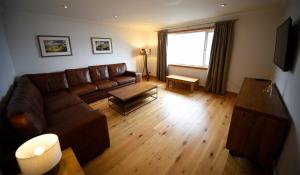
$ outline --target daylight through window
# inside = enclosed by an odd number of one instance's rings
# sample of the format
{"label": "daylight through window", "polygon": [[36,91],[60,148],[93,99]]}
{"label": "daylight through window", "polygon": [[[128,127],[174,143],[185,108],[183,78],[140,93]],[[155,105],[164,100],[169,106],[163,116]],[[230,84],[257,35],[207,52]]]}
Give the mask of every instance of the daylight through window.
{"label": "daylight through window", "polygon": [[209,63],[210,56],[213,36],[214,33],[213,30],[208,30],[204,31],[199,31],[187,33],[172,33],[168,34],[167,57],[167,64],[183,65],[194,66],[204,67],[208,67]]}

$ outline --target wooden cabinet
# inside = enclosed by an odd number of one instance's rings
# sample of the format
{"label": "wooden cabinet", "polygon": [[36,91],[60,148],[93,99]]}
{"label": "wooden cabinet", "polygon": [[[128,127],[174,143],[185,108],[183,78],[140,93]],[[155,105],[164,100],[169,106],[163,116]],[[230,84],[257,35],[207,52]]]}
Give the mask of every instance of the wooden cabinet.
{"label": "wooden cabinet", "polygon": [[267,94],[266,90],[271,81],[247,78],[244,81],[236,102],[233,112],[226,146],[232,155],[243,157],[255,162],[266,168],[271,169],[274,161],[278,158],[290,125],[290,118],[287,110],[282,100],[276,85],[273,85],[273,90],[272,95]]}

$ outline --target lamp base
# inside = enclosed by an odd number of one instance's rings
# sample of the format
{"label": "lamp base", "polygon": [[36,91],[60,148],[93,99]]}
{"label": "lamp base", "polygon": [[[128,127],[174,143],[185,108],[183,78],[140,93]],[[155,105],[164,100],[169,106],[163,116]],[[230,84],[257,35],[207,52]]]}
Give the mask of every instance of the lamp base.
{"label": "lamp base", "polygon": [[59,171],[59,163],[51,169],[42,175],[56,175]]}
{"label": "lamp base", "polygon": [[[144,55],[144,63],[143,72],[142,70],[143,77],[146,77],[146,80],[149,81],[149,77],[150,78],[147,64],[147,55],[148,54]],[[145,75],[144,73],[145,71]]]}

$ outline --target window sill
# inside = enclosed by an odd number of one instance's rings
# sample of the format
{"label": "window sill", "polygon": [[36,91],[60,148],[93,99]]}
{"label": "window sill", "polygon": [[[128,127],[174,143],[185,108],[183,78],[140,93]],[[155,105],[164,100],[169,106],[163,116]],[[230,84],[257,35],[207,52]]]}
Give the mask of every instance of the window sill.
{"label": "window sill", "polygon": [[189,65],[174,64],[170,64],[167,66],[178,67],[188,68],[197,69],[204,70],[208,70],[208,67],[197,66]]}

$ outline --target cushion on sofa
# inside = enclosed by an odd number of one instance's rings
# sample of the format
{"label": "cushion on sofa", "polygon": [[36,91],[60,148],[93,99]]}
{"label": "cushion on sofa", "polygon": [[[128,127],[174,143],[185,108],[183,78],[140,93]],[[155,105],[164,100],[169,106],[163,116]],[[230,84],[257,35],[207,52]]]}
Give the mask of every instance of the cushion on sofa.
{"label": "cushion on sofa", "polygon": [[100,80],[93,83],[96,84],[98,88],[98,89],[103,90],[112,88],[117,86],[118,84],[117,82],[109,80]]}
{"label": "cushion on sofa", "polygon": [[108,66],[106,65],[101,65],[97,66],[91,66],[89,67],[90,73],[91,78],[93,82],[97,82],[96,81],[109,79],[109,77]]}
{"label": "cushion on sofa", "polygon": [[48,114],[52,114],[59,111],[64,110],[64,109],[73,105],[78,104],[83,102],[78,96],[70,93],[71,92],[65,91],[61,91],[59,92],[53,93],[45,95],[44,98],[45,113]]}
{"label": "cushion on sofa", "polygon": [[65,72],[54,72],[52,73],[47,73],[35,74],[31,74],[27,75],[32,81],[37,88],[44,94],[66,89],[70,86],[68,86],[67,78]]}
{"label": "cushion on sofa", "polygon": [[89,69],[87,68],[80,68],[78,69],[68,69],[64,72],[66,72],[68,82],[71,87],[74,86],[81,84],[83,84],[90,83],[91,81],[90,75],[89,73]]}
{"label": "cushion on sofa", "polygon": [[46,127],[46,122],[44,114],[43,103],[43,98],[41,94],[28,77],[22,76],[19,80],[12,96],[7,107],[7,117],[9,121],[13,127],[16,133],[25,139],[27,139],[42,133]]}
{"label": "cushion on sofa", "polygon": [[137,80],[136,79],[135,77],[127,76],[118,76],[120,77],[115,77],[111,79],[115,81],[120,85],[121,85],[129,83],[133,83]]}
{"label": "cushion on sofa", "polygon": [[121,63],[119,64],[114,64],[108,65],[109,73],[110,77],[114,77],[123,75],[126,71],[127,69],[126,65],[125,63]]}
{"label": "cushion on sofa", "polygon": [[92,84],[79,84],[81,85],[73,86],[69,88],[70,92],[79,96],[83,95],[96,91],[98,89],[96,85]]}
{"label": "cushion on sofa", "polygon": [[100,153],[104,151],[110,144],[108,131],[106,117],[102,113],[98,111],[93,111],[86,103],[82,103],[77,105],[72,106],[52,115],[46,117],[49,123],[49,126],[46,131],[48,133],[54,133],[59,136],[62,150],[71,146],[81,164],[95,157]]}
{"label": "cushion on sofa", "polygon": [[[80,103],[64,108],[64,110],[59,111],[55,113],[48,114],[45,116],[47,120],[47,124],[48,128],[52,128],[57,126],[64,125],[64,123],[72,122],[72,121],[77,119],[83,116],[83,114],[86,114],[86,112],[93,111],[93,109],[89,107],[86,103]],[[64,129],[63,127],[62,129]]]}

